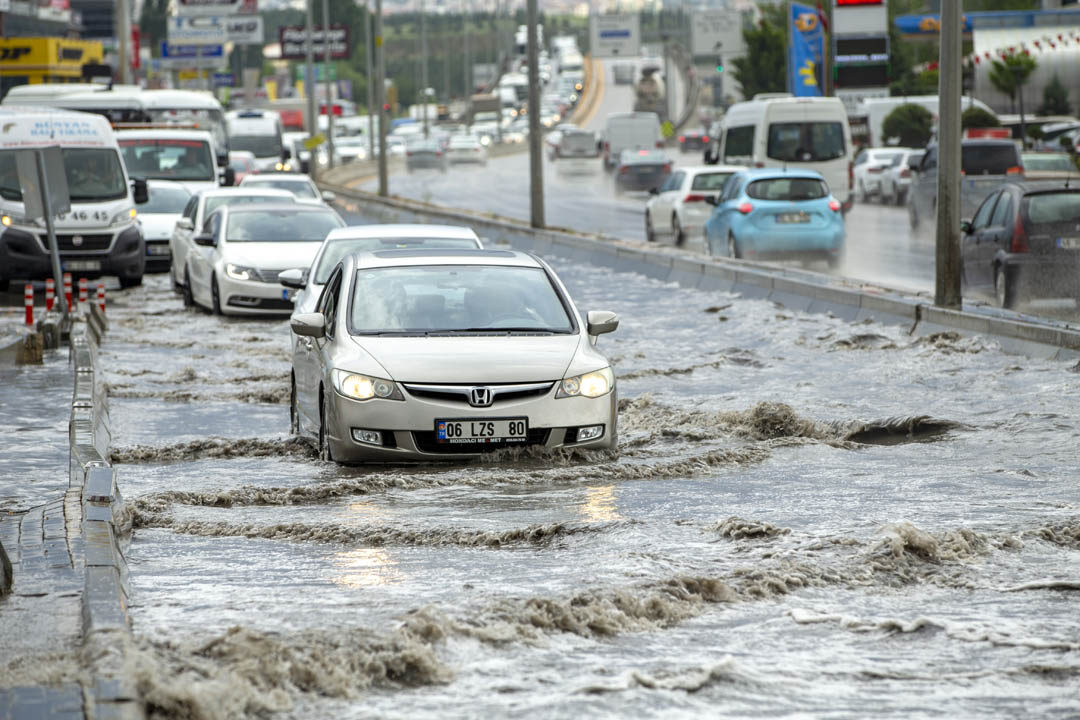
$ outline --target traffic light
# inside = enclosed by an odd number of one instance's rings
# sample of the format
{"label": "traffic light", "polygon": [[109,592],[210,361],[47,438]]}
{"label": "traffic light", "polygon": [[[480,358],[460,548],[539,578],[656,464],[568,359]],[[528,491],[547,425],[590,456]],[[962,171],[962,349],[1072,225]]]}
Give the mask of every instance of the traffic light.
{"label": "traffic light", "polygon": [[715,71],[718,73],[724,73],[724,65],[722,57],[718,57],[716,61]]}

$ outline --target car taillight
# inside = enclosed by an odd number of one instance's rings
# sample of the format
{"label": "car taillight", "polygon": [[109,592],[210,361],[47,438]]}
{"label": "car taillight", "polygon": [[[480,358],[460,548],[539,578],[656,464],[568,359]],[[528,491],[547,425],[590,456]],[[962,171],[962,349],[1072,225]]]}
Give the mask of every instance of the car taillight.
{"label": "car taillight", "polygon": [[869,173],[875,174],[883,172],[883,168],[879,167],[871,167],[867,169]]}
{"label": "car taillight", "polygon": [[1024,172],[1024,168],[1020,165],[1009,167],[1006,171],[1006,175],[1022,175]]}
{"label": "car taillight", "polygon": [[904,168],[899,172],[899,177],[904,178],[911,178],[911,172],[910,168]]}
{"label": "car taillight", "polygon": [[700,141],[704,144],[708,144],[710,141],[708,136],[703,136]]}
{"label": "car taillight", "polygon": [[849,192],[854,186],[854,182],[853,163],[849,162],[848,170],[849,188]]}
{"label": "car taillight", "polygon": [[744,215],[753,212],[753,205],[748,202],[744,202],[738,206],[737,210]]}
{"label": "car taillight", "polygon": [[619,170],[620,174],[627,174],[630,170],[629,166],[621,166]]}
{"label": "car taillight", "polygon": [[655,148],[662,149],[663,147],[663,141],[657,141],[655,146],[657,147]]}
{"label": "car taillight", "polygon": [[765,167],[764,163],[760,162],[755,162],[753,165],[754,168],[763,168]]}
{"label": "car taillight", "polygon": [[436,157],[441,157],[442,153],[441,151],[436,151]]}
{"label": "car taillight", "polygon": [[705,202],[707,196],[700,194],[692,194],[684,197],[684,203],[699,202]]}
{"label": "car taillight", "polygon": [[1016,217],[1015,226],[1010,245],[1010,251],[1014,253],[1021,253],[1029,251],[1027,235],[1020,217]]}
{"label": "car taillight", "polygon": [[414,154],[410,151],[406,151],[408,152],[406,153],[408,157],[410,157]]}
{"label": "car taillight", "polygon": [[835,199],[830,199],[828,203],[829,210],[836,212],[841,210],[841,204]]}
{"label": "car taillight", "polygon": [[685,137],[685,136],[680,135],[678,138],[678,142],[681,143],[685,143],[686,138]]}
{"label": "car taillight", "polygon": [[604,146],[604,152],[611,152],[611,143],[605,141]]}
{"label": "car taillight", "polygon": [[662,167],[662,171],[666,173],[670,173],[671,171],[671,167],[670,163],[665,163]]}

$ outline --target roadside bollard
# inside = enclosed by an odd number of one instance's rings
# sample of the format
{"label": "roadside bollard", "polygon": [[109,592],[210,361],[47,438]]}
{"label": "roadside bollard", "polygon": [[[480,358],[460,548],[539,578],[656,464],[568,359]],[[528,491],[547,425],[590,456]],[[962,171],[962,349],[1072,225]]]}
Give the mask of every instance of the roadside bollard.
{"label": "roadside bollard", "polygon": [[98,283],[97,288],[97,302],[101,310],[103,314],[106,308],[105,295],[105,283]]}
{"label": "roadside bollard", "polygon": [[33,327],[34,323],[33,317],[34,291],[32,284],[26,283],[24,290],[25,324],[29,327]]}
{"label": "roadside bollard", "polygon": [[63,287],[65,300],[68,313],[72,312],[73,308],[73,300],[72,277],[70,273],[63,273]]}
{"label": "roadside bollard", "polygon": [[81,309],[85,305],[88,300],[88,282],[86,278],[80,278],[79,283],[79,304]]}
{"label": "roadside bollard", "polygon": [[45,293],[46,309],[47,312],[53,312],[55,301],[55,282],[51,277],[46,280],[46,295]]}

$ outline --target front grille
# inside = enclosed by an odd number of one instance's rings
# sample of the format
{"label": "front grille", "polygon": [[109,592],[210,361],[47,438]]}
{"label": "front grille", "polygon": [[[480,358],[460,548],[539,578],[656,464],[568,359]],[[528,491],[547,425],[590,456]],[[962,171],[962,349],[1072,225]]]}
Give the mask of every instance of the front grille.
{"label": "front grille", "polygon": [[542,429],[530,429],[527,438],[524,442],[520,441],[467,444],[459,444],[437,443],[435,431],[413,431],[412,435],[417,448],[422,452],[441,454],[470,454],[490,452],[506,447],[532,445],[542,445],[547,443],[550,431],[547,427]]}
{"label": "front grille", "polygon": [[[80,252],[108,250],[112,242],[113,234],[87,234],[75,233],[73,234],[56,234],[58,244],[60,252]],[[49,247],[48,236],[44,235],[41,243],[47,248]],[[74,242],[76,237],[80,238],[79,243]]]}
{"label": "front grille", "polygon": [[282,271],[265,269],[254,269],[254,279],[261,282],[275,284],[279,282],[279,276]]}
{"label": "front grille", "polygon": [[[477,385],[430,385],[404,384],[405,388],[411,396],[415,397],[469,405],[470,390]],[[493,397],[491,405],[496,406],[502,403],[511,401],[542,397],[549,393],[555,382],[542,382],[540,383],[483,386],[490,389]]]}

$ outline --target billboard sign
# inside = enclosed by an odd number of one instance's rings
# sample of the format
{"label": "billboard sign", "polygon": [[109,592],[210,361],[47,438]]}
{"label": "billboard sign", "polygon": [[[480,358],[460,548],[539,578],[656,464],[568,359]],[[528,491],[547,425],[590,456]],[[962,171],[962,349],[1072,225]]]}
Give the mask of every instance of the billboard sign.
{"label": "billboard sign", "polygon": [[788,84],[789,91],[796,97],[819,97],[823,95],[823,74],[825,47],[824,31],[816,8],[791,1],[789,5]]}
{"label": "billboard sign", "polygon": [[226,17],[222,19],[225,24],[228,41],[237,44],[262,44],[264,40],[263,18],[258,15],[242,16]]}
{"label": "billboard sign", "polygon": [[228,41],[227,28],[222,18],[216,17],[172,17],[167,19],[167,39],[170,44],[179,45],[220,45]]}
{"label": "billboard sign", "polygon": [[593,57],[637,57],[640,53],[640,16],[636,14],[609,14],[607,15],[591,15],[590,20],[590,51]]}
{"label": "billboard sign", "polygon": [[[280,59],[291,60],[302,60],[306,58],[306,44],[307,34],[304,26],[281,26],[279,30],[279,40],[281,48]],[[348,59],[350,49],[348,28],[343,25],[331,25],[329,35],[332,59]],[[317,25],[313,28],[312,41],[312,49],[316,58],[323,59],[325,52],[323,27]]]}
{"label": "billboard sign", "polygon": [[181,16],[224,16],[238,14],[255,14],[258,10],[258,0],[177,0],[177,14]]}
{"label": "billboard sign", "polygon": [[225,63],[224,45],[175,45],[162,41],[160,61],[163,69],[173,69],[180,68],[189,69],[222,67]]}
{"label": "billboard sign", "polygon": [[745,43],[742,36],[742,15],[739,11],[719,10],[699,10],[692,13],[691,24],[691,51],[694,56],[721,55],[728,57],[743,56],[746,52]]}

